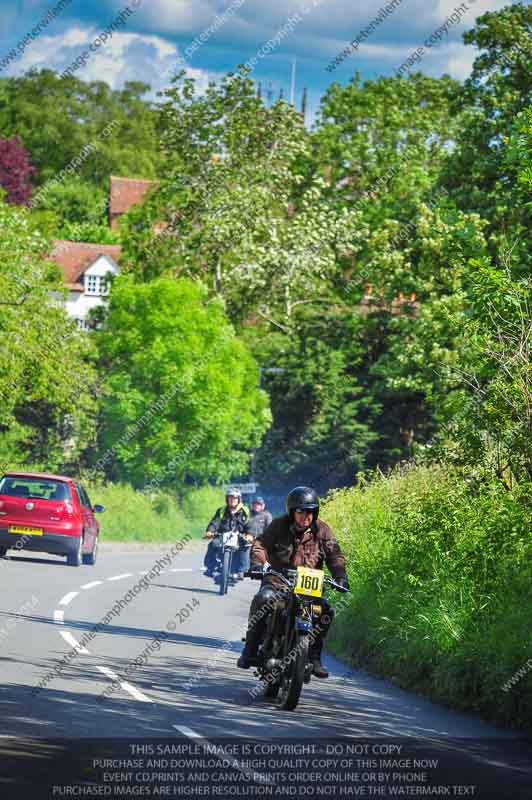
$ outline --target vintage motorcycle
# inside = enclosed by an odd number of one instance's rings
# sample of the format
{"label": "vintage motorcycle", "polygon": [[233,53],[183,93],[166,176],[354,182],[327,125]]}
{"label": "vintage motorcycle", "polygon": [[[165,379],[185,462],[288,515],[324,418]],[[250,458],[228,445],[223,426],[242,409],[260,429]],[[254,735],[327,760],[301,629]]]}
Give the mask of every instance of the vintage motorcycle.
{"label": "vintage motorcycle", "polygon": [[244,575],[250,578],[260,580],[267,574],[277,576],[287,589],[275,603],[268,617],[266,632],[258,651],[258,667],[255,673],[264,685],[264,697],[277,698],[279,708],[286,710],[294,710],[298,703],[304,683],[310,682],[313,667],[309,660],[309,646],[315,636],[323,611],[320,601],[325,584],[343,593],[350,591],[325,575],[324,571],[301,566],[296,569],[290,569],[279,572],[269,568],[266,572],[251,570]]}
{"label": "vintage motorcycle", "polygon": [[241,543],[245,542],[247,547],[251,547],[252,538],[235,530],[229,530],[216,535],[222,539],[220,545],[217,549],[216,560],[216,566],[214,572],[214,580],[219,583],[219,595],[223,595],[227,594],[229,586],[234,584],[236,580],[232,579],[234,561],[236,552],[239,550]]}

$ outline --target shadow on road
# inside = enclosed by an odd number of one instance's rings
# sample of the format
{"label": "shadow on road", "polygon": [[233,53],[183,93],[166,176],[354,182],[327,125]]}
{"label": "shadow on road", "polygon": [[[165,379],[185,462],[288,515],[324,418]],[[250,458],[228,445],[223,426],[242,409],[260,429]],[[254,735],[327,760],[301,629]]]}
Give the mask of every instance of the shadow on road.
{"label": "shadow on road", "polygon": [[176,590],[181,591],[185,591],[190,594],[199,594],[218,595],[219,593],[218,588],[208,589],[194,587],[180,586],[156,583],[150,583],[150,588],[162,588]]}

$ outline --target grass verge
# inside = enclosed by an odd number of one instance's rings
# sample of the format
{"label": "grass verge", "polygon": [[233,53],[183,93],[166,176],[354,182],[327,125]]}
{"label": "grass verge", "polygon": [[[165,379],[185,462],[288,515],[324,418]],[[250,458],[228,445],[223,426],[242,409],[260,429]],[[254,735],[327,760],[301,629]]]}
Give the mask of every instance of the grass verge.
{"label": "grass verge", "polygon": [[530,624],[532,585],[531,486],[508,492],[498,481],[472,490],[459,473],[438,467],[417,469],[331,494],[322,514],[335,531],[348,558],[352,600],[333,627],[328,644],[333,652],[351,662],[451,706],[478,712],[505,725],[532,728],[532,635]]}

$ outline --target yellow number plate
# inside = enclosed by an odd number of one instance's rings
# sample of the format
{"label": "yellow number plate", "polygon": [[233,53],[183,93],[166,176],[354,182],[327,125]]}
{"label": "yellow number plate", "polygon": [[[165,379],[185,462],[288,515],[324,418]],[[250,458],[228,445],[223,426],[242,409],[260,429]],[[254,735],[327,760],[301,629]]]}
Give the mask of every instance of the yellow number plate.
{"label": "yellow number plate", "polygon": [[42,528],[35,528],[24,526],[14,525],[9,526],[9,532],[13,534],[24,534],[29,535],[42,536],[44,532]]}
{"label": "yellow number plate", "polygon": [[297,569],[297,579],[295,589],[296,594],[312,597],[321,597],[324,577],[324,571],[300,566]]}

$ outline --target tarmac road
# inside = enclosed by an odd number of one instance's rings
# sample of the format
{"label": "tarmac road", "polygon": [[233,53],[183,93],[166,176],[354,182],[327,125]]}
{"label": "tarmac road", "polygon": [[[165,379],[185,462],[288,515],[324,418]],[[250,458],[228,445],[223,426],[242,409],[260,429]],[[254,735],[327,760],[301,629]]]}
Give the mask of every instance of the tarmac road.
{"label": "tarmac road", "polygon": [[[95,742],[164,741],[194,744],[220,741],[275,742],[316,742],[318,747],[338,739],[357,741],[368,759],[378,755],[375,768],[385,774],[388,768],[379,759],[434,752],[439,748],[439,765],[429,778],[437,786],[476,787],[472,794],[461,790],[437,795],[532,799],[532,750],[524,740],[469,715],[454,712],[360,672],[354,672],[328,655],[325,660],[332,677],[304,686],[301,702],[294,712],[279,711],[273,701],[251,695],[257,684],[252,672],[235,668],[251,598],[258,585],[249,581],[238,584],[226,597],[218,597],[216,585],[201,574],[202,550],[193,542],[171,558],[167,550],[142,551],[114,550],[102,553],[96,566],[67,567],[63,560],[50,556],[16,554],[0,561],[0,798],[22,798],[21,789],[32,785],[31,798],[72,796],[43,785],[39,794],[31,770],[39,766],[41,783],[50,773],[55,743],[90,751]],[[366,776],[369,794],[346,792],[365,783],[352,777],[331,796],[394,796],[377,792],[379,779]],[[428,779],[399,783],[404,787],[432,785]],[[202,796],[260,796],[252,793],[238,795],[226,789],[227,793]],[[316,796],[320,781],[308,783]],[[360,768],[374,769],[369,760]],[[59,780],[55,763],[52,779]],[[383,778],[380,790],[390,784]]]}

